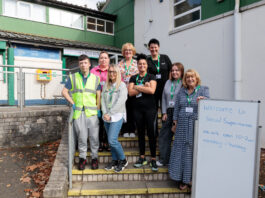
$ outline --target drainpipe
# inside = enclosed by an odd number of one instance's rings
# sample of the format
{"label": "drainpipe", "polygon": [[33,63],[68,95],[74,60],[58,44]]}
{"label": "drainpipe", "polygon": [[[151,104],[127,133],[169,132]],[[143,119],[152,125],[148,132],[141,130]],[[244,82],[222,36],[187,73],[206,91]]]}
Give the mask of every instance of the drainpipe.
{"label": "drainpipe", "polygon": [[240,0],[235,0],[234,20],[234,55],[235,53],[234,62],[234,98],[235,100],[239,100],[243,98],[241,96],[242,76],[242,61],[241,42],[242,37],[241,26],[241,14],[239,10],[240,6]]}

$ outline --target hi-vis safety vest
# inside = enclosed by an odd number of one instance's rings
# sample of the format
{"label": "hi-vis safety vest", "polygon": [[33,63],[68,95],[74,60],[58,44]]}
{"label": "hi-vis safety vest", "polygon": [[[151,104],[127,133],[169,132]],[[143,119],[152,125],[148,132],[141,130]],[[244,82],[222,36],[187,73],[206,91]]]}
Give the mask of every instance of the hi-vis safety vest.
{"label": "hi-vis safety vest", "polygon": [[97,115],[96,95],[96,91],[98,86],[100,82],[100,78],[95,75],[90,73],[90,75],[87,80],[86,85],[83,85],[83,81],[82,76],[79,72],[73,73],[75,74],[70,75],[71,85],[72,83],[72,88],[70,91],[71,94],[76,107],[74,112],[73,119],[78,119],[80,116],[83,108],[84,108],[85,114],[88,117],[95,115]]}

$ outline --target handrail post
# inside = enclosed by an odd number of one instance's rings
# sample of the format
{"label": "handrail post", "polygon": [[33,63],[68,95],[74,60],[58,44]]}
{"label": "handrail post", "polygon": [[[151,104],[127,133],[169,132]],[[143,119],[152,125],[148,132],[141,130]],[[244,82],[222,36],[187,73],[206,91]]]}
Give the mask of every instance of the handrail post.
{"label": "handrail post", "polygon": [[74,138],[73,133],[73,129],[72,125],[73,121],[73,109],[71,108],[68,124],[68,171],[69,185],[69,189],[73,188],[72,187],[72,171],[73,155],[73,151],[71,150],[75,149],[75,145],[72,144],[74,143],[73,136]]}
{"label": "handrail post", "polygon": [[20,67],[19,70],[19,85],[20,83],[19,90],[20,100],[19,101],[20,109],[21,113],[23,110],[23,93],[22,95],[23,89],[22,85],[23,83],[23,78],[22,71],[22,67]]}

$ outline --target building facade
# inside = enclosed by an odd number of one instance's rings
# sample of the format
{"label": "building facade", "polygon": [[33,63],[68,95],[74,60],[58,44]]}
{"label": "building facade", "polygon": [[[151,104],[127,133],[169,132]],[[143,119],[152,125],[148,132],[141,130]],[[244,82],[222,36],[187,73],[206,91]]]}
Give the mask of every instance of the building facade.
{"label": "building facade", "polygon": [[[120,48],[116,47],[115,42],[115,23],[117,16],[75,5],[52,0],[0,0],[0,66],[0,88],[1,92],[0,97],[0,105],[17,105],[21,96],[25,97],[24,105],[41,104],[54,104],[54,99],[58,96],[68,73],[61,69],[70,69],[78,66],[77,57],[82,54],[87,54],[90,58],[93,66],[97,65],[100,50],[109,52],[112,62],[117,62],[120,54]],[[2,65],[13,65],[23,67],[24,80],[21,85],[19,68],[5,67]],[[23,86],[22,92],[26,93],[20,96],[20,87]]]}
{"label": "building facade", "polygon": [[[261,101],[260,108],[260,119],[259,124],[265,127],[265,110],[264,106],[265,98],[264,87],[265,81],[264,77],[265,69],[264,65],[265,59],[264,53],[265,51],[265,0],[240,0],[240,1],[228,0],[134,0],[134,15],[132,16],[134,20],[134,43],[136,47],[137,53],[142,52],[148,54],[147,43],[152,38],[157,38],[160,42],[160,52],[166,54],[171,58],[172,62],[183,62],[185,69],[194,68],[200,73],[203,85],[209,86],[211,98],[234,100],[232,99]],[[261,139],[262,147],[265,147],[265,138],[264,129],[261,129]],[[117,1],[109,0],[107,6],[108,10],[112,7],[116,6]],[[239,2],[238,13],[234,2]]]}

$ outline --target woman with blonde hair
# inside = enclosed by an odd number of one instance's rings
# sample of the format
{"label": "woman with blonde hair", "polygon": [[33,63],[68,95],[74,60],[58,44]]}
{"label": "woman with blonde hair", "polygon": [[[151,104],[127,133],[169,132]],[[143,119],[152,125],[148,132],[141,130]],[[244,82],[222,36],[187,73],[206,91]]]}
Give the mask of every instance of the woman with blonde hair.
{"label": "woman with blonde hair", "polygon": [[176,97],[174,110],[173,117],[173,123],[172,130],[175,134],[173,145],[171,152],[169,166],[169,172],[170,178],[180,183],[180,189],[183,190],[191,185],[192,173],[193,147],[194,123],[197,118],[198,114],[198,102],[200,99],[209,98],[209,89],[205,86],[201,86],[201,80],[198,72],[192,69],[190,69],[185,72],[182,83],[183,85]]}
{"label": "woman with blonde hair", "polygon": [[119,68],[115,65],[110,65],[108,70],[107,79],[102,91],[101,103],[101,107],[103,116],[102,116],[108,139],[109,144],[111,149],[112,161],[104,169],[109,170],[115,169],[115,172],[119,172],[123,170],[129,164],[125,157],[124,152],[120,143],[118,140],[119,133],[123,122],[126,121],[126,112],[125,103],[127,99],[127,94],[128,94],[125,83],[121,81],[121,76]]}
{"label": "woman with blonde hair", "polygon": [[[122,47],[122,54],[124,58],[119,62],[119,66],[121,73],[122,79],[127,86],[128,88],[130,77],[139,73],[137,65],[137,61],[132,57],[136,54],[136,51],[132,43],[124,43]],[[122,131],[124,137],[135,137],[135,128],[136,130],[135,123],[133,117],[133,110],[132,97],[128,96],[128,98],[126,102],[127,118],[127,122],[123,124]]]}

